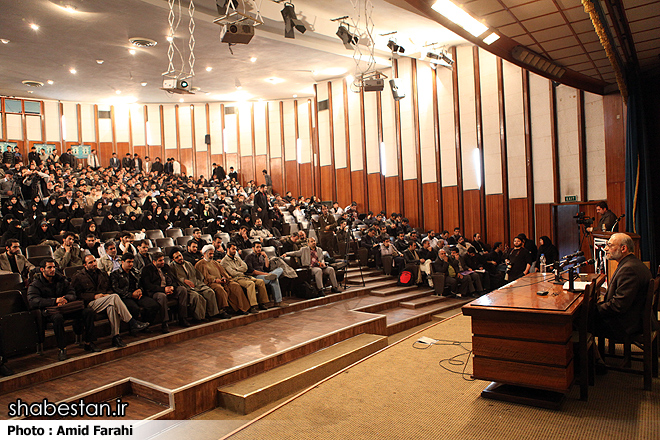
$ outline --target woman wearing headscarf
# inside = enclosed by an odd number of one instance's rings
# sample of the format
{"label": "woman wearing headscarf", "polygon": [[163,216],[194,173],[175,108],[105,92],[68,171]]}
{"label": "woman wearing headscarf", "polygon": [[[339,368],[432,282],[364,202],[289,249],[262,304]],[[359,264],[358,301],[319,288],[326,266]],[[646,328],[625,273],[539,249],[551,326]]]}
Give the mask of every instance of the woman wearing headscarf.
{"label": "woman wearing headscarf", "polygon": [[121,199],[115,199],[110,207],[110,212],[112,213],[114,218],[117,219],[121,218],[125,213],[125,209],[122,207],[122,203]]}
{"label": "woman wearing headscarf", "polygon": [[56,235],[62,235],[68,232],[73,232],[73,228],[70,222],[68,215],[65,213],[60,213],[57,218],[54,225],[54,230],[56,231]]}
{"label": "woman wearing headscarf", "polygon": [[107,212],[100,226],[100,232],[103,233],[110,232],[121,231],[121,228],[111,212]]}
{"label": "woman wearing headscarf", "polygon": [[17,219],[13,219],[9,222],[7,231],[3,234],[0,240],[0,246],[5,247],[6,240],[13,239],[17,239],[19,242],[21,247],[24,248],[29,244],[29,238],[27,233],[22,227],[21,221]]}
{"label": "woman wearing headscarf", "polygon": [[136,213],[138,217],[142,214],[142,210],[138,205],[138,203],[136,199],[131,199],[129,206],[126,207],[125,211],[127,215],[129,215],[133,212]]}
{"label": "woman wearing headscarf", "polygon": [[142,231],[142,223],[139,219],[139,215],[134,211],[128,214],[128,218],[122,226],[122,230],[127,231]]}
{"label": "woman wearing headscarf", "polygon": [[96,202],[95,202],[90,214],[91,214],[92,217],[104,217],[106,212],[105,206],[104,206],[103,202],[99,201],[98,201]]}
{"label": "woman wearing headscarf", "polygon": [[559,253],[557,247],[552,243],[551,239],[547,236],[540,236],[539,241],[538,256],[537,267],[540,267],[540,256],[543,254],[546,260],[546,265],[549,265],[559,260]]}
{"label": "woman wearing headscarf", "polygon": [[2,209],[3,216],[10,215],[14,215],[12,216],[20,221],[24,220],[25,214],[24,210],[22,206],[19,202],[17,196],[13,195],[8,198]]}
{"label": "woman wearing headscarf", "polygon": [[147,210],[143,212],[142,221],[142,229],[147,230],[153,230],[158,229],[158,224],[155,219],[151,211]]}
{"label": "woman wearing headscarf", "polygon": [[100,239],[100,233],[99,228],[94,220],[90,216],[90,222],[86,219],[80,229],[80,237],[86,237],[91,234],[96,236],[96,238]]}
{"label": "woman wearing headscarf", "polygon": [[158,225],[158,229],[165,230],[170,228],[171,224],[169,218],[169,214],[161,207],[163,206],[158,206],[155,213],[155,220]]}
{"label": "woman wearing headscarf", "polygon": [[55,239],[54,235],[56,235],[53,227],[50,222],[44,220],[37,224],[29,237],[30,241],[32,245],[42,245],[47,244],[53,247],[57,247],[60,243]]}
{"label": "woman wearing headscarf", "polygon": [[84,210],[81,208],[79,202],[76,200],[74,200],[69,208],[69,214],[70,218],[82,218],[85,214]]}

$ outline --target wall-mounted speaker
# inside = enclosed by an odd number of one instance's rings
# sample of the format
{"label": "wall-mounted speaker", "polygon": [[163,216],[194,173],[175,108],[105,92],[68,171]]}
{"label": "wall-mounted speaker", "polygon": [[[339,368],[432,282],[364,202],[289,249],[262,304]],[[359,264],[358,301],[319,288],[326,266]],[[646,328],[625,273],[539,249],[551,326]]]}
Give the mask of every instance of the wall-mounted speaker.
{"label": "wall-mounted speaker", "polygon": [[211,139],[210,134],[206,134],[205,137],[205,144],[209,145],[211,143]]}

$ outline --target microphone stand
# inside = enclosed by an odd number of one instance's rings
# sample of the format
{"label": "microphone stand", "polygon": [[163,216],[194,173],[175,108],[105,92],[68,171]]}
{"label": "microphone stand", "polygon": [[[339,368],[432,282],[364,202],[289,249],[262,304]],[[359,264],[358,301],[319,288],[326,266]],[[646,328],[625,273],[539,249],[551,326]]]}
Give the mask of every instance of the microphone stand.
{"label": "microphone stand", "polygon": [[[347,225],[347,231],[345,241],[345,250],[344,261],[349,262],[350,247],[350,243],[352,242],[357,244],[357,241],[354,235],[353,231],[350,226]],[[362,269],[362,268],[358,261],[358,266],[360,273],[363,288],[366,285]],[[343,290],[347,289],[347,274],[345,274],[343,282]]]}
{"label": "microphone stand", "polygon": [[553,283],[559,285],[563,285],[564,281],[563,277],[562,277],[559,268],[560,270],[560,265],[559,261],[555,261],[553,264],[553,270],[555,277]]}

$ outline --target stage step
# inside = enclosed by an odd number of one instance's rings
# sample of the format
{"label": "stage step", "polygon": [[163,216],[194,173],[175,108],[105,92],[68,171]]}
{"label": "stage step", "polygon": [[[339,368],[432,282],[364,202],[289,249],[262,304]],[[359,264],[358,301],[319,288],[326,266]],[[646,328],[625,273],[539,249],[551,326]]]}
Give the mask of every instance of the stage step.
{"label": "stage step", "polygon": [[[389,275],[385,275],[381,273],[379,274],[364,274],[364,282],[367,284],[374,282],[383,281],[390,281],[397,282],[394,278]],[[359,274],[356,276],[352,276],[347,278],[347,282],[350,284],[362,284],[362,278]]]}
{"label": "stage step", "polygon": [[433,315],[452,309],[458,308],[467,303],[472,301],[472,299],[452,298],[441,297],[441,302],[415,309],[397,308],[380,312],[387,318],[387,326],[385,335],[389,336],[429,321],[431,320]]}
{"label": "stage step", "polygon": [[400,302],[400,307],[404,308],[413,309],[418,309],[423,307],[445,301],[445,298],[438,296],[433,295],[435,290],[427,290],[426,293],[427,296],[414,299],[404,302]]}
{"label": "stage step", "polygon": [[387,337],[369,334],[362,334],[341,342],[300,359],[291,362],[256,376],[218,389],[220,406],[243,415],[248,414],[262,407],[310,386],[365,357],[387,346]]}
{"label": "stage step", "polygon": [[367,296],[351,300],[347,300],[349,304],[354,303],[356,307],[351,310],[366,312],[367,313],[379,313],[385,310],[400,307],[401,302],[413,300],[417,298],[428,296],[428,292],[424,290],[412,290],[397,294],[393,294],[386,297],[374,296]]}
{"label": "stage step", "polygon": [[410,291],[414,291],[419,289],[419,287],[415,285],[409,286],[396,286],[396,280],[393,280],[393,285],[383,288],[376,289],[372,289],[370,293],[371,295],[380,296],[386,296],[405,292]]}

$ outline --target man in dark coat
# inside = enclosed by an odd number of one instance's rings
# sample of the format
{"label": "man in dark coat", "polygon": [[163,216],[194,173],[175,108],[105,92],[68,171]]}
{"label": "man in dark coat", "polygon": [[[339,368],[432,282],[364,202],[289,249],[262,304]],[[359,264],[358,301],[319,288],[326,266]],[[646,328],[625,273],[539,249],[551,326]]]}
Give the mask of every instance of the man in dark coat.
{"label": "man in dark coat", "polygon": [[596,334],[621,341],[627,336],[634,335],[642,330],[642,315],[648,291],[648,285],[652,277],[650,270],[634,255],[634,245],[632,240],[627,234],[617,233],[611,236],[605,249],[607,259],[617,261],[618,265],[610,279],[604,301],[597,305]]}
{"label": "man in dark coat", "polygon": [[265,193],[266,189],[266,186],[262,184],[259,188],[255,195],[254,200],[254,207],[256,212],[256,216],[261,219],[264,224],[267,224],[268,218],[268,201],[267,197]]}
{"label": "man in dark coat", "polygon": [[164,254],[160,252],[155,252],[152,257],[154,263],[143,268],[141,276],[141,282],[144,289],[144,293],[158,302],[161,308],[162,328],[163,333],[169,333],[168,320],[169,322],[168,299],[175,299],[178,303],[179,326],[184,327],[191,326],[187,319],[188,297],[188,292],[186,288],[179,285],[175,275],[170,272],[170,268],[165,263]]}
{"label": "man in dark coat", "polygon": [[43,260],[41,264],[41,272],[28,287],[27,296],[31,309],[40,309],[44,320],[52,322],[56,340],[59,349],[58,360],[63,361],[67,359],[66,344],[66,335],[64,331],[64,319],[74,319],[74,332],[79,335],[84,331],[85,351],[96,352],[102,351],[95,344],[94,326],[95,312],[90,308],[70,312],[48,311],[48,307],[63,307],[68,303],[77,300],[76,293],[66,278],[56,272],[56,262],[49,258]]}
{"label": "man in dark coat", "polygon": [[[153,299],[143,294],[143,290],[140,287],[140,276],[134,268],[134,262],[135,256],[130,253],[124,253],[121,258],[121,268],[110,273],[110,283],[112,291],[120,297],[128,309],[132,316],[138,316],[142,307],[142,321],[153,324],[161,306]],[[133,333],[133,328],[130,332]],[[147,332],[147,329],[142,330]]]}
{"label": "man in dark coat", "polygon": [[126,345],[119,335],[121,322],[127,322],[132,330],[144,330],[149,324],[138,321],[133,317],[119,296],[113,293],[110,286],[110,282],[107,273],[98,269],[96,258],[92,255],[86,255],[84,259],[84,269],[77,271],[72,279],[71,285],[74,289],[78,297],[84,301],[86,307],[93,309],[97,313],[106,312],[111,325],[112,347],[125,347]]}

